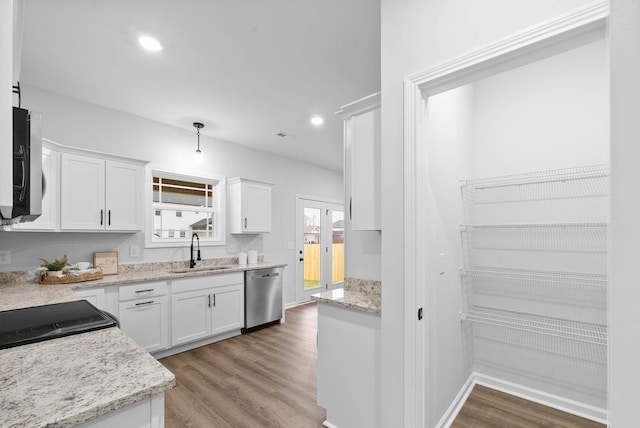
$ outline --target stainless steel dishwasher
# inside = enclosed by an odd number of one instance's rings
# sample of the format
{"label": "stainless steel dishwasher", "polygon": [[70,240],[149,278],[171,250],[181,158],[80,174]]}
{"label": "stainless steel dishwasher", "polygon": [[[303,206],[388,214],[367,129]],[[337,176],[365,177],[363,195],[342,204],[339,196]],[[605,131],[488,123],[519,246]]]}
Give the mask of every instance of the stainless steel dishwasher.
{"label": "stainless steel dishwasher", "polygon": [[282,319],[283,293],[282,268],[269,268],[267,269],[249,270],[245,272],[245,329],[247,329],[277,320]]}

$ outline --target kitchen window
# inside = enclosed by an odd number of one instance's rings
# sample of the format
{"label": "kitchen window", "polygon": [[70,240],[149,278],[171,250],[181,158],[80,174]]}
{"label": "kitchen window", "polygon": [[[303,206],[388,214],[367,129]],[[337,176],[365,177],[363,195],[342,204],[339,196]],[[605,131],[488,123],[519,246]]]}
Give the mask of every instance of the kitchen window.
{"label": "kitchen window", "polygon": [[151,183],[152,205],[150,212],[152,216],[148,232],[147,247],[168,247],[181,246],[190,243],[192,234],[197,232],[201,245],[224,245],[224,221],[225,179],[220,177],[212,177],[192,176],[163,171],[153,170]]}

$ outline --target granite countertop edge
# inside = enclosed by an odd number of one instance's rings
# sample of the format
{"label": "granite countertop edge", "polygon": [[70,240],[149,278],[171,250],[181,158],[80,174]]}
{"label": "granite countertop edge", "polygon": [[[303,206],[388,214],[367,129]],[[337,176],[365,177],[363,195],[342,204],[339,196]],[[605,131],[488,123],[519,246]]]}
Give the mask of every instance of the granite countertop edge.
{"label": "granite countertop edge", "polygon": [[359,278],[344,277],[344,288],[340,288],[319,293],[312,295],[312,298],[320,303],[325,303],[348,308],[377,315],[381,315],[381,308],[382,304],[381,299],[381,282],[376,280],[363,279]]}
{"label": "granite countertop edge", "polygon": [[[0,426],[62,427],[74,426],[97,418],[172,388],[176,385],[175,375],[149,354],[118,328],[109,328],[17,347],[0,350],[0,360],[4,367],[11,362],[21,362],[3,370],[0,380]],[[77,349],[85,349],[85,358],[77,358]],[[56,364],[57,370],[51,371],[51,364]],[[61,385],[52,391],[51,385]]]}
{"label": "granite countertop edge", "polygon": [[[287,263],[262,263],[242,265],[222,265],[223,269],[219,269],[209,270],[205,268],[203,270],[178,269],[174,269],[182,272],[172,272],[172,270],[158,270],[139,272],[126,272],[113,275],[105,275],[102,279],[90,281],[74,283],[69,284],[72,289],[88,288],[102,286],[123,285],[133,283],[145,282],[186,278],[193,277],[215,275],[243,272],[253,270],[281,267],[287,266]],[[181,271],[186,270],[186,272]]]}

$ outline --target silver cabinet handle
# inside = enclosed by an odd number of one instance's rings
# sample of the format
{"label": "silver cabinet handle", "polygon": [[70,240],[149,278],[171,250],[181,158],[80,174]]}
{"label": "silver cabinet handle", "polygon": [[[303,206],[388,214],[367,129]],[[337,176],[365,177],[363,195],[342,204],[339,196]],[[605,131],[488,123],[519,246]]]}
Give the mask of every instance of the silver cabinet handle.
{"label": "silver cabinet handle", "polygon": [[140,306],[152,304],[155,302],[153,301],[148,301],[144,302],[136,303],[135,306]]}
{"label": "silver cabinet handle", "polygon": [[208,307],[211,308],[211,294],[209,294],[208,297]]}
{"label": "silver cabinet handle", "polygon": [[247,226],[247,217],[245,217],[244,220],[244,227],[246,230]]}
{"label": "silver cabinet handle", "polygon": [[100,212],[100,223],[101,227],[103,225],[104,209],[101,209]]}
{"label": "silver cabinet handle", "polygon": [[153,289],[147,289],[143,290],[138,290],[134,292],[136,293],[142,293],[151,292],[155,290]]}

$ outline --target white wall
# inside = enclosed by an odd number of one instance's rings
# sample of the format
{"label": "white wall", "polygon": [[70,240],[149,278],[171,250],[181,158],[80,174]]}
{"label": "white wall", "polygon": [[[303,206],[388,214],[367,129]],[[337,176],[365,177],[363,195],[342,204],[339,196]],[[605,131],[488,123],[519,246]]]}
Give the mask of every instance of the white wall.
{"label": "white wall", "polygon": [[[462,308],[462,302],[459,267],[463,265],[459,226],[463,224],[459,180],[467,175],[471,167],[473,147],[474,115],[474,89],[469,85],[431,97],[428,102],[426,131],[425,135],[426,151],[427,188],[425,198],[425,222],[431,232],[426,240],[427,256],[425,269],[428,287],[425,291],[427,325],[435,328],[427,328],[426,344],[428,365],[426,375],[426,383],[432,387],[424,390],[438,392],[425,397],[429,402],[428,408],[436,409],[435,413],[427,414],[427,426],[433,426],[449,406],[470,374],[470,365],[465,365],[465,357],[460,327],[459,313]],[[443,274],[440,265],[440,254],[444,254],[445,267]]]}
{"label": "white wall", "polygon": [[[43,137],[61,144],[150,161],[150,165],[198,174],[203,173],[232,177],[240,176],[274,183],[272,194],[272,232],[267,234],[239,236],[227,234],[227,246],[202,248],[202,258],[216,258],[236,255],[242,244],[265,255],[265,261],[288,263],[285,273],[285,302],[295,302],[295,250],[287,250],[289,242],[295,242],[295,213],[296,193],[338,200],[343,200],[342,173],[313,166],[201,135],[202,161],[196,162],[194,154],[197,142],[195,130],[184,130],[120,112],[71,99],[58,94],[26,86],[23,90],[23,106],[44,113]],[[144,249],[144,234],[44,233],[9,232],[0,234],[0,250],[12,250],[12,265],[0,266],[4,271],[28,269],[39,265],[39,258],[57,258],[66,253],[71,260],[90,260],[94,251],[115,250],[119,252],[119,262],[124,263],[135,262],[189,260],[189,247]],[[140,258],[129,258],[129,245],[138,245],[142,249]],[[185,118],[185,123],[190,124],[190,119]]]}
{"label": "white wall", "polygon": [[402,426],[404,418],[403,375],[403,361],[404,287],[412,284],[404,284],[402,272],[403,260],[403,108],[402,80],[407,75],[436,66],[446,60],[460,56],[527,27],[590,3],[590,0],[544,0],[525,2],[516,2],[509,0],[492,0],[480,2],[457,0],[421,2],[413,0],[381,0],[382,102],[383,107],[382,116],[382,267],[383,297],[382,332],[383,426]]}
{"label": "white wall", "polygon": [[640,74],[640,3],[636,0],[612,0],[609,32],[611,44],[611,183],[612,193],[611,230],[611,283],[609,295],[610,320],[609,337],[609,394],[610,426],[617,428],[630,427],[638,424],[638,404],[640,400],[640,389],[637,384],[640,377],[640,311],[640,289],[637,284],[640,234],[638,223],[640,216],[640,193],[637,188],[640,181],[640,169],[637,164],[640,157],[640,121],[638,115],[640,111],[640,86],[637,81]]}
{"label": "white wall", "polygon": [[605,163],[609,162],[609,111],[608,66],[605,40],[601,40],[581,47],[474,83],[474,141],[472,178],[493,176]]}

